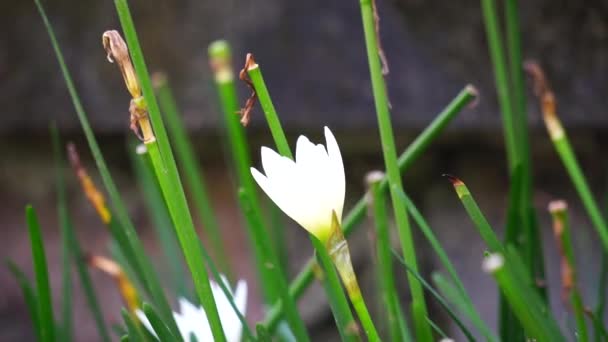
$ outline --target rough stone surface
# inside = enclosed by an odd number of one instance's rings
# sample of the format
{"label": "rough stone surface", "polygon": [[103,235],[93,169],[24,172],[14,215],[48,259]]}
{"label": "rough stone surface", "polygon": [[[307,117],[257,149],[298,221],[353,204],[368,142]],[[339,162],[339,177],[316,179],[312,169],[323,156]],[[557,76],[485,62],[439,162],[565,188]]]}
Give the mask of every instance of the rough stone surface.
{"label": "rough stone surface", "polygon": [[[168,73],[191,129],[214,130],[217,126],[216,98],[207,65],[206,46],[217,38],[228,38],[234,45],[236,68],[241,66],[246,52],[253,52],[262,68],[275,103],[288,128],[315,127],[323,123],[347,129],[366,128],[375,121],[360,16],[357,1],[328,2],[319,0],[303,1],[274,0],[261,2],[245,1],[132,1],[132,11],[150,71],[162,70]],[[382,39],[391,69],[388,81],[395,122],[399,127],[422,126],[468,82],[477,85],[482,95],[479,108],[456,120],[459,127],[496,127],[500,123],[479,3],[473,0],[455,2],[408,0],[379,1]],[[608,37],[608,9],[605,1],[539,1],[521,3],[524,56],[535,58],[545,65],[560,102],[560,110],[566,122],[583,126],[606,125],[603,109],[607,107]],[[2,2],[0,14],[0,80],[0,105],[5,113],[0,120],[0,135],[20,130],[45,129],[50,118],[56,120],[64,130],[75,131],[78,126],[46,34],[32,2]],[[100,132],[126,132],[128,99],[116,67],[106,62],[100,38],[105,29],[119,28],[112,1],[62,1],[45,4],[77,86],[95,127]],[[536,105],[531,104],[530,121],[537,125],[539,121]],[[252,126],[260,127],[262,115],[257,111]]]}

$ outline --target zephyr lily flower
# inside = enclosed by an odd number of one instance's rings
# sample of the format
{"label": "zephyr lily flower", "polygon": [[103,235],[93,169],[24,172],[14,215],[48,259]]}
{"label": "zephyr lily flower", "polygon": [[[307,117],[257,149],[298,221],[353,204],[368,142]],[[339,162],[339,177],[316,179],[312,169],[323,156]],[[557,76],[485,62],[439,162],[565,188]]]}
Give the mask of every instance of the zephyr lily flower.
{"label": "zephyr lily flower", "polygon": [[329,128],[324,127],[326,146],[313,144],[304,135],[298,138],[296,148],[295,161],[280,155],[266,147],[262,147],[261,156],[264,175],[255,168],[251,168],[251,173],[258,184],[279,208],[323,243],[341,277],[347,292],[362,323],[369,340],[374,341],[380,340],[363,299],[352,265],[348,244],[342,233],[341,220],[345,196],[345,176],[343,162],[337,142]]}
{"label": "zephyr lily flower", "polygon": [[268,196],[276,203],[278,207],[310,233],[323,242],[327,242],[332,230],[332,210],[336,213],[339,224],[341,220],[345,195],[345,181],[344,168],[339,148],[335,138],[329,128],[324,127],[326,147],[321,144],[316,145],[303,135],[298,138],[296,148],[295,162],[289,158],[280,155],[268,147],[262,147],[261,156],[264,175],[255,168],[251,168],[251,172],[255,180]]}
{"label": "zephyr lily flower", "polygon": [[[179,298],[179,312],[174,312],[173,315],[184,341],[190,341],[190,336],[194,335],[198,341],[213,341],[213,336],[204,309],[193,304],[184,298]],[[224,293],[218,284],[211,280],[212,293],[215,299],[220,319],[226,338],[228,342],[240,342],[243,327],[238,317]],[[235,304],[239,311],[244,315],[246,310],[247,288],[247,284],[242,280],[237,283],[236,291],[232,292]],[[143,311],[137,309],[136,313],[139,319],[142,323],[154,336],[158,337]],[[222,281],[228,285],[226,278],[222,276]]]}

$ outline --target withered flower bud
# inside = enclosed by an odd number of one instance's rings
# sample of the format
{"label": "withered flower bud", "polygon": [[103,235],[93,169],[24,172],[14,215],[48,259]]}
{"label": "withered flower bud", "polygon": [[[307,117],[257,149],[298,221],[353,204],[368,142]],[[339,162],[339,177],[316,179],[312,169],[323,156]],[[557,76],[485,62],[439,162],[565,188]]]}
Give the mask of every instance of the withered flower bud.
{"label": "withered flower bud", "polygon": [[110,63],[116,62],[120,69],[126,84],[128,90],[134,99],[140,98],[142,94],[137,77],[130,58],[128,48],[125,42],[116,30],[105,31],[102,37],[103,46],[107,53],[107,58]]}

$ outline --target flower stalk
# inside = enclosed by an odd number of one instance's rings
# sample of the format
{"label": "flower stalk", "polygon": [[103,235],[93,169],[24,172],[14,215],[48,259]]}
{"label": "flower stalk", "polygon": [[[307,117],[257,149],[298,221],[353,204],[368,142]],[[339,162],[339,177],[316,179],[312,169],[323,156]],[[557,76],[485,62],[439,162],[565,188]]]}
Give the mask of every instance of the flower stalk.
{"label": "flower stalk", "polygon": [[[204,262],[202,247],[193,222],[172,150],[156,98],[132,17],[126,0],[115,0],[118,16],[125,35],[141,90],[144,97],[149,118],[154,131],[141,127],[148,121],[147,115],[142,124],[139,117],[132,118],[132,124],[135,120],[140,126],[141,137],[148,149],[163,196],[167,206],[187,264],[192,276],[197,297],[207,313],[214,339],[219,342],[226,340],[209,281],[209,277]],[[170,320],[170,317],[162,317],[166,320]],[[171,329],[174,334],[176,329]]]}
{"label": "flower stalk", "polygon": [[362,295],[352,264],[349,248],[338,219],[334,210],[332,213],[332,224],[331,233],[328,239],[324,244],[341,278],[347,293],[360,320],[369,341],[380,341],[380,338],[374,325]]}
{"label": "flower stalk", "polygon": [[[373,8],[373,0],[361,0],[360,4],[372,89],[386,170],[388,181],[391,186],[390,191],[396,224],[405,261],[417,272],[418,268],[415,247],[407,213],[403,201],[393,187],[403,190],[403,186],[399,169],[390,112],[386,84],[383,76],[380,55],[376,26],[376,21]],[[420,341],[429,341],[433,339],[431,328],[427,321],[428,313],[421,283],[409,273],[407,274],[412,300],[411,305],[416,337]]]}
{"label": "flower stalk", "polygon": [[577,192],[601,240],[604,250],[608,253],[608,225],[605,220],[593,195],[586,179],[580,167],[566,133],[556,112],[556,102],[554,94],[540,66],[532,61],[525,64],[526,71],[533,77],[535,87],[534,88],[536,94],[539,98],[546,128],[557,152],[564,165]]}
{"label": "flower stalk", "polygon": [[562,291],[562,299],[566,306],[569,302],[574,313],[577,330],[577,339],[584,342],[589,340],[585,318],[585,309],[582,296],[577,284],[577,278],[575,266],[575,262],[569,223],[567,203],[561,199],[550,202],[548,209],[551,214],[553,221],[553,232],[561,259]]}

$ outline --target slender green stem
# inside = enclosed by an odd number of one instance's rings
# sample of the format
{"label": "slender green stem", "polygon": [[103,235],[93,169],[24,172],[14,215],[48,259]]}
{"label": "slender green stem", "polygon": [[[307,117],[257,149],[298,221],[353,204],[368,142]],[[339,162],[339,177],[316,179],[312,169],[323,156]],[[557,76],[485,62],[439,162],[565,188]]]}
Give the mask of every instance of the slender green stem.
{"label": "slender green stem", "polygon": [[159,316],[154,310],[154,308],[147,303],[144,302],[142,305],[142,309],[150,324],[154,330],[157,336],[160,341],[173,341],[177,339],[171,332]]}
{"label": "slender green stem", "polygon": [[353,316],[348,302],[340,283],[340,280],[333,263],[324,245],[316,238],[312,237],[311,240],[315,249],[318,262],[318,266],[322,268],[323,273],[321,282],[326,292],[331,309],[338,329],[343,341],[357,341],[361,340],[358,332],[358,328]]}
{"label": "slender green stem", "polygon": [[497,90],[499,104],[501,109],[505,138],[509,171],[512,172],[521,159],[518,146],[517,135],[514,124],[514,118],[507,70],[507,66],[500,30],[498,17],[496,11],[495,0],[481,0],[483,15],[490,54],[494,68],[495,82]]}
{"label": "slender green stem", "polygon": [[189,138],[183,122],[180,116],[176,102],[167,81],[164,80],[157,85],[158,98],[160,106],[163,111],[171,137],[175,145],[176,153],[179,162],[182,168],[186,183],[190,191],[193,203],[199,215],[199,217],[210,239],[210,243],[214,255],[219,261],[221,270],[226,273],[229,279],[234,279],[229,257],[226,253],[218,222],[209,197],[207,187],[204,181],[204,175],[202,170],[197,161],[194,149]]}
{"label": "slender green stem", "polygon": [[569,298],[574,312],[577,329],[577,339],[583,342],[589,341],[589,336],[587,332],[585,317],[585,309],[582,301],[582,297],[578,287],[578,280],[574,255],[574,251],[571,238],[570,227],[566,203],[562,201],[555,201],[550,204],[549,209],[553,218],[554,233],[562,259],[562,276],[570,277],[569,285],[562,284],[572,288],[563,288],[570,293],[565,293]]}
{"label": "slender green stem", "polygon": [[[112,179],[81,102],[66,65],[60,48],[51,25],[39,0],[34,0],[44,23],[63,75],[67,87],[79,120],[96,163],[115,210],[126,235],[129,244],[122,246],[125,250],[131,248],[135,255],[135,260],[136,264],[131,266],[134,269],[141,269],[146,278],[144,284],[149,290],[154,301],[163,316],[163,318],[170,326],[174,332],[178,330],[173,318],[171,308],[168,303],[156,274],[154,273],[150,263],[145,254],[142,243],[139,239],[115,184]],[[84,273],[81,272],[81,279],[84,280]]]}
{"label": "slender green stem", "polygon": [[421,275],[417,272],[409,265],[405,261],[397,252],[393,250],[392,252],[394,256],[406,269],[410,273],[411,273],[432,296],[442,307],[467,338],[468,341],[475,341],[474,337],[464,324],[450,307],[445,300],[428,282],[423,279]]}
{"label": "slender green stem", "polygon": [[376,228],[376,254],[378,273],[378,288],[381,295],[387,318],[386,324],[388,328],[390,339],[392,341],[402,340],[400,327],[407,322],[399,322],[398,307],[400,303],[399,297],[396,291],[391,251],[390,237],[388,219],[385,196],[387,192],[380,190],[379,184],[382,174],[378,172],[367,175],[369,181],[371,181],[370,187],[371,201],[370,205],[373,211],[373,216]]}
{"label": "slender green stem", "polygon": [[[523,262],[519,261],[520,266],[515,265],[517,258],[515,249],[510,248],[505,256],[499,253],[495,253],[491,254],[485,258],[483,268],[487,273],[491,273],[494,277],[511,308],[520,322],[524,327],[528,339],[535,339],[539,341],[566,341],[561,334],[558,327],[550,316],[546,314],[546,308],[538,295],[535,291],[531,291],[532,287],[520,278],[517,273],[526,274],[523,268],[515,273],[512,267],[523,267]],[[508,262],[513,263],[511,266],[507,265]]]}
{"label": "slender green stem", "polygon": [[403,197],[408,210],[422,232],[439,258],[442,264],[450,275],[451,279],[456,286],[458,294],[467,315],[488,341],[498,341],[497,337],[483,321],[474,306],[471,298],[465,288],[457,273],[455,268],[446,252],[441,245],[439,241],[435,236],[432,229],[409,197],[403,192],[399,192]]}
{"label": "slender green stem", "polygon": [[[476,98],[477,92],[472,86],[467,85],[445,108],[420,134],[407,148],[399,157],[398,162],[400,172],[403,173],[409,169],[430,144],[447,126],[456,115]],[[290,292],[294,298],[299,298],[307,287],[312,284],[314,278],[313,271],[314,262],[311,259],[303,268],[292,282],[290,286]],[[342,226],[347,237],[361,221],[365,218],[367,205],[364,196],[359,200],[345,217]],[[276,326],[276,324],[281,317],[282,311],[280,303],[275,303],[265,319],[265,325],[271,327]],[[388,187],[388,182],[385,176],[378,187],[385,191]]]}
{"label": "slender green stem", "polygon": [[262,75],[259,65],[255,64],[248,68],[247,72],[254,86],[258,98],[263,110],[274,141],[278,151],[282,155],[294,159],[285,134],[282,128],[275,108],[270,96]]}
{"label": "slender green stem", "polygon": [[[171,219],[158,182],[155,175],[151,160],[148,158],[147,149],[142,145],[134,148],[134,144],[130,144],[129,156],[131,156],[132,162],[139,187],[143,194],[143,198],[148,208],[148,212],[154,223],[154,227],[157,235],[157,240],[160,245],[169,270],[174,292],[179,296],[185,296],[189,297],[186,284],[188,281],[184,266],[184,261]],[[136,153],[132,153],[135,148]]]}
{"label": "slender green stem", "polygon": [[[373,92],[387,175],[390,184],[399,189],[403,188],[397,157],[389,109],[389,104],[379,54],[377,37],[372,0],[360,0],[362,18]],[[418,270],[414,243],[406,211],[402,200],[391,186],[391,196],[397,229],[398,230],[405,261],[416,271]],[[433,339],[431,329],[426,319],[428,315],[422,287],[420,283],[412,274],[408,272],[408,280],[412,297],[412,307],[417,309],[412,313],[416,329],[415,333],[418,341],[429,341]]]}
{"label": "slender green stem", "polygon": [[594,227],[599,235],[605,252],[608,252],[608,227],[601,213],[598,205],[593,195],[586,179],[577,161],[575,154],[565,133],[560,137],[553,139],[554,146],[562,161],[575,187],[592,222]]}
{"label": "slender green stem", "polygon": [[7,264],[8,269],[12,273],[21,289],[29,314],[35,335],[38,341],[42,341],[42,337],[41,335],[42,329],[40,319],[38,312],[38,299],[35,291],[30,284],[31,282],[21,269],[12,261],[8,259]]}
{"label": "slender green stem", "polygon": [[[201,248],[203,255],[203,257],[217,284],[223,292],[242,325],[244,333],[250,340],[254,340],[254,336],[249,327],[245,318],[236,305],[231,291],[223,281],[219,281],[223,278],[211,257],[204,248]],[[141,168],[137,173],[141,176],[146,176],[141,180],[150,185],[145,187],[149,190],[159,185],[157,184],[151,184],[154,180],[154,169],[146,149],[145,151],[139,150],[137,152],[138,156],[135,161],[138,169]],[[166,210],[164,202],[160,193],[150,194],[150,197],[155,197],[160,203],[154,206],[162,206],[163,210]],[[159,237],[162,237],[162,240],[175,239],[175,235],[166,233],[175,233],[173,232],[159,232]],[[178,259],[173,262],[176,266],[181,268],[181,259]],[[172,242],[176,245],[167,250],[175,250],[175,248],[179,248],[176,241]],[[171,221],[167,223],[171,226]],[[167,241],[163,241],[163,243],[167,243]],[[177,253],[177,251],[172,253]]]}
{"label": "slender green stem", "polygon": [[226,341],[221,323],[202,256],[201,246],[190,214],[185,195],[166,131],[163,122],[137,35],[126,0],[115,0],[116,7],[119,17],[147,106],[156,138],[155,141],[148,141],[146,145],[150,154],[159,182],[179,239],[187,263],[190,269],[199,301],[205,309],[214,339],[219,342]]}
{"label": "slender green stem", "polygon": [[[309,341],[305,325],[297,310],[295,300],[289,294],[289,290],[287,282],[283,275],[282,271],[278,266],[273,250],[265,247],[264,251],[265,255],[263,260],[268,260],[265,264],[266,270],[268,277],[274,279],[274,285],[284,306],[287,319],[298,341]],[[255,238],[258,241],[265,241],[268,245],[268,240],[264,239],[263,232],[264,230],[262,220],[257,211],[253,210],[248,197],[248,193],[244,190],[239,190],[239,199],[245,215],[250,225],[255,228],[255,231],[262,235]]]}
{"label": "slender green stem", "polygon": [[369,341],[380,341],[380,338],[369,313],[361,292],[356,275],[353,268],[348,244],[344,237],[343,232],[334,211],[332,214],[332,223],[331,232],[327,241],[323,242],[341,278],[348,295],[358,316]]}
{"label": "slender green stem", "polygon": [[[250,209],[258,213],[262,218],[262,210],[253,179],[250,172],[251,158],[244,128],[240,123],[237,114],[239,107],[233,71],[230,64],[231,58],[229,46],[224,41],[212,43],[209,48],[209,54],[221,105],[224,116],[225,126],[233,161],[236,171],[238,186],[248,193]],[[262,289],[265,301],[269,303],[277,299],[277,291],[273,289],[274,278],[267,270],[265,263],[274,261],[264,259],[266,255],[264,249],[272,247],[265,241],[259,241],[258,238],[265,240],[269,237],[261,231],[255,231],[256,227],[246,220],[246,225],[250,242],[255,258],[254,258],[260,285]]]}
{"label": "slender green stem", "polygon": [[202,246],[199,242],[185,199],[184,194],[178,179],[176,185],[175,178],[169,178],[165,172],[166,166],[162,159],[157,143],[155,141],[146,144],[153,166],[167,205],[187,263],[190,269],[195,286],[198,299],[205,309],[215,341],[224,341],[225,337],[210,284],[206,268],[203,261],[203,257]]}
{"label": "slender green stem", "polygon": [[56,125],[52,123],[51,128],[51,133],[53,149],[53,153],[55,161],[55,171],[57,195],[57,203],[58,221],[61,233],[62,247],[62,318],[61,339],[64,341],[72,341],[73,337],[72,324],[73,317],[72,312],[72,259],[73,257],[69,232],[70,228],[69,216],[65,191],[65,183],[63,175],[64,161],[59,134]]}
{"label": "slender green stem", "polygon": [[49,279],[48,269],[43,239],[38,219],[34,209],[30,204],[26,208],[26,216],[31,245],[31,249],[35,275],[36,290],[38,301],[38,307],[37,312],[39,316],[41,341],[52,342],[56,341],[55,325],[50,284]]}
{"label": "slender green stem", "polygon": [[608,279],[608,254],[604,251],[602,254],[601,265],[598,284],[597,291],[597,302],[593,312],[594,320],[594,341],[599,342],[603,336],[608,339],[608,335],[604,326],[604,315],[606,303],[606,298]]}

